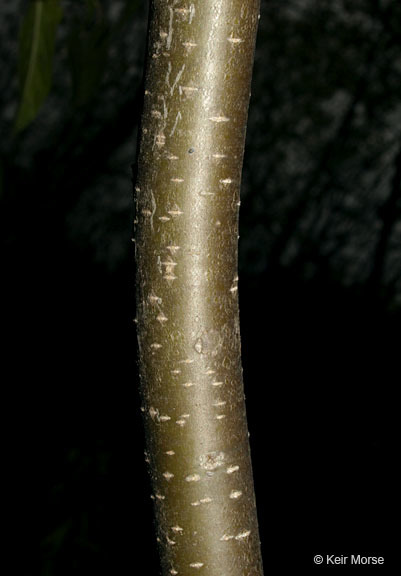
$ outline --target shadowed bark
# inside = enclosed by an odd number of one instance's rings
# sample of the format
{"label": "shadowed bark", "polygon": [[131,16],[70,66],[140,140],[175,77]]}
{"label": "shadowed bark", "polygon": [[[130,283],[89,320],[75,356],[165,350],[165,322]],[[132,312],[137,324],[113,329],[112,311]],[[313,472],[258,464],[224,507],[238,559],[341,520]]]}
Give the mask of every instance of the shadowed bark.
{"label": "shadowed bark", "polygon": [[147,66],[136,192],[137,318],[142,402],[147,436],[147,453],[153,489],[158,539],[164,575],[203,573],[209,576],[262,575],[262,569],[245,409],[240,352],[237,261],[239,193],[252,67],[260,1],[221,0],[217,2],[200,0],[185,4],[176,1],[154,0],[151,8]]}

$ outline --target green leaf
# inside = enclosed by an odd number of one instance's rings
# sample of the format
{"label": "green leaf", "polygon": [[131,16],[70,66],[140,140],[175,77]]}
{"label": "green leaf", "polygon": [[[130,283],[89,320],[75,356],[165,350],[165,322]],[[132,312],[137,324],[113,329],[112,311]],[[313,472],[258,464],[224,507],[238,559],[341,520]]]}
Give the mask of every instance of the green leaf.
{"label": "green leaf", "polygon": [[89,102],[96,93],[102,81],[107,64],[110,40],[109,34],[106,26],[101,20],[89,29],[85,29],[83,26],[78,29],[73,30],[70,35],[68,44],[69,56],[71,67],[73,85],[74,101],[75,106],[82,106]]}
{"label": "green leaf", "polygon": [[34,0],[30,4],[22,22],[19,41],[19,64],[20,98],[15,125],[16,132],[21,131],[35,119],[40,108],[49,93],[52,81],[54,48],[57,28],[62,16],[62,11],[59,0]]}

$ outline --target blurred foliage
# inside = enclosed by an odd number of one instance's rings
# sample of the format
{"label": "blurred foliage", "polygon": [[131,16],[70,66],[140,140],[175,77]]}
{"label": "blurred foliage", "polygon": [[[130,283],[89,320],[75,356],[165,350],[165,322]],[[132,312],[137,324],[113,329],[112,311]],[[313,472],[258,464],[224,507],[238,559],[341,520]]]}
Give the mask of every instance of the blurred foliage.
{"label": "blurred foliage", "polygon": [[[242,263],[253,261],[259,274],[263,269],[273,280],[283,268],[303,279],[325,285],[329,282],[366,294],[370,288],[385,307],[399,302],[401,285],[399,151],[401,146],[400,3],[384,0],[345,2],[301,0],[282,3],[272,0],[265,3],[260,26],[249,128],[244,180],[245,219],[258,222],[259,243],[254,243],[251,234],[242,238]],[[389,200],[394,206],[388,220],[383,221],[381,208]],[[386,250],[376,250],[386,235]]]}
{"label": "blurred foliage", "polygon": [[99,4],[92,2],[89,4],[91,12],[85,22],[78,21],[72,29],[69,35],[68,42],[69,57],[70,61],[72,75],[74,98],[75,105],[80,106],[86,104],[94,95],[98,89],[102,81],[107,62],[110,40],[109,32]]}
{"label": "blurred foliage", "polygon": [[[84,106],[94,97],[101,84],[107,64],[109,48],[114,36],[122,31],[129,20],[134,16],[140,5],[139,0],[130,0],[124,3],[120,18],[111,24],[107,17],[99,0],[87,0],[72,8],[67,4],[68,35],[67,42],[69,58],[69,69],[72,79],[74,106]],[[53,72],[53,61],[57,29],[62,17],[62,0],[29,0],[21,25],[19,45],[20,98],[15,127],[17,131],[21,131],[34,121],[51,88]]]}
{"label": "blurred foliage", "polygon": [[16,130],[19,131],[25,128],[35,117],[50,89],[52,81],[54,47],[56,32],[62,16],[62,11],[59,0],[36,0],[30,3],[22,22],[19,43],[19,69],[21,97],[16,122]]}

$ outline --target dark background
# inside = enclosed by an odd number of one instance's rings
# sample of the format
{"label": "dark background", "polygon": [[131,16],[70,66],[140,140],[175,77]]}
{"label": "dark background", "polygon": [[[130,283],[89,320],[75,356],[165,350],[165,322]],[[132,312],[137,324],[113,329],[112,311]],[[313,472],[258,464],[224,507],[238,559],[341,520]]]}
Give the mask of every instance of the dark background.
{"label": "dark background", "polygon": [[[262,0],[242,188],[240,256],[240,299],[244,378],[262,545],[266,574],[284,574],[290,569],[325,570],[312,564],[314,554],[384,555],[387,569],[397,552],[396,471],[399,454],[396,400],[399,384],[401,306],[401,3],[397,0]],[[131,169],[135,156],[147,22],[146,1],[64,2],[64,14],[57,36],[52,89],[34,122],[16,136],[12,131],[18,100],[17,52],[19,27],[27,2],[1,3],[0,86],[0,192],[4,409],[7,425],[3,438],[13,456],[16,528],[12,535],[17,546],[15,574],[47,576],[158,573],[150,494],[143,458],[144,441],[139,405],[134,324],[134,263],[131,236],[133,219]]]}

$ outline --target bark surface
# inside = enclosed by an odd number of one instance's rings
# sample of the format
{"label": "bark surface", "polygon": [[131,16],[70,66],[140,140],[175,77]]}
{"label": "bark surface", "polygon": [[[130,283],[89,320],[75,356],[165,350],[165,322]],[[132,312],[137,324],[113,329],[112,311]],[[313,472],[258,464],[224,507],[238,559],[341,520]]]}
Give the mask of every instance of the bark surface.
{"label": "bark surface", "polygon": [[157,533],[164,575],[261,576],[262,568],[243,389],[240,350],[237,267],[239,192],[256,33],[260,0],[197,0],[186,2],[175,0],[154,0],[151,7],[144,109],[142,121],[136,190],[137,322],[142,401],[147,437],[147,454],[153,489]]}

